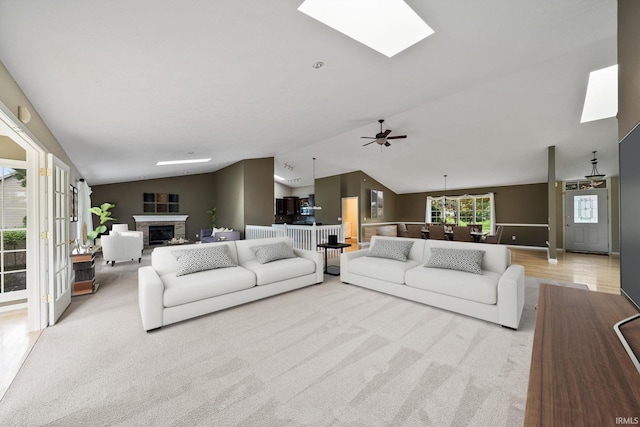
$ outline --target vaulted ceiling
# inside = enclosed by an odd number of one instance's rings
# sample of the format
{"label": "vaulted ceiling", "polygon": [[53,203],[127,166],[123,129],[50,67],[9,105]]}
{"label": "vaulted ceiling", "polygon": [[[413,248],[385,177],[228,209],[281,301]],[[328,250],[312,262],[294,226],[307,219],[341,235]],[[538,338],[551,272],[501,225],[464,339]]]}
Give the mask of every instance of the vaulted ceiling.
{"label": "vaulted ceiling", "polygon": [[[275,157],[275,172],[287,179],[290,186],[311,185],[312,158],[316,156],[316,178],[361,170],[399,194],[442,189],[446,173],[448,189],[544,182],[547,178],[547,146],[557,146],[557,179],[584,178],[590,171],[591,151],[598,150],[599,172],[617,176],[617,120],[613,118],[579,124],[589,71],[616,64],[616,0],[513,1],[505,0],[408,0],[409,4],[436,32],[390,59],[297,11],[301,1],[125,0],[90,2],[83,0],[0,0],[0,58],[90,185],[210,172],[247,158]],[[391,141],[391,147],[365,146],[361,136],[375,136],[381,117],[392,134],[408,134],[408,139]],[[177,166],[156,166],[156,161],[210,157],[209,163]],[[312,67],[318,60],[325,63],[320,69]]]}

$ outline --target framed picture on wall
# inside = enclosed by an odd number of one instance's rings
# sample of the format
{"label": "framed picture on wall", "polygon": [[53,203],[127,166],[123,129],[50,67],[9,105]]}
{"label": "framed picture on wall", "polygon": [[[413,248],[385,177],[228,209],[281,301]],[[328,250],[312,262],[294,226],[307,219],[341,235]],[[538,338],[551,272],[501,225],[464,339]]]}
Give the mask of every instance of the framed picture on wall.
{"label": "framed picture on wall", "polygon": [[371,202],[370,207],[371,205],[370,217],[373,219],[380,219],[384,217],[384,211],[383,209],[384,205],[383,198],[383,191],[379,190],[371,190]]}
{"label": "framed picture on wall", "polygon": [[70,185],[70,208],[69,212],[70,218],[70,222],[78,222],[78,190],[76,186]]}

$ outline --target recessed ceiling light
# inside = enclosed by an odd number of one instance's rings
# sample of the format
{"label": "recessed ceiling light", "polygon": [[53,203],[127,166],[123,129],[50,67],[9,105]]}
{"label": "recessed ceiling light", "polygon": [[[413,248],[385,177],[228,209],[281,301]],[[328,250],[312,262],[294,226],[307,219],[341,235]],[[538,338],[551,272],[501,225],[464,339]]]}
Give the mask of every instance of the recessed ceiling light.
{"label": "recessed ceiling light", "polygon": [[590,72],[583,110],[580,123],[615,117],[618,111],[618,65],[614,65],[609,67]]}
{"label": "recessed ceiling light", "polygon": [[312,66],[314,69],[318,69],[322,67],[323,67],[324,63],[321,61],[317,61],[319,62],[315,62]]}
{"label": "recessed ceiling light", "polygon": [[367,46],[389,57],[394,55],[434,33],[434,31],[402,0],[305,0],[298,10]]}
{"label": "recessed ceiling light", "polygon": [[211,158],[208,158],[204,159],[195,159],[181,160],[165,161],[161,161],[157,162],[157,166],[164,165],[185,164],[192,163],[202,163],[207,162],[211,160]]}

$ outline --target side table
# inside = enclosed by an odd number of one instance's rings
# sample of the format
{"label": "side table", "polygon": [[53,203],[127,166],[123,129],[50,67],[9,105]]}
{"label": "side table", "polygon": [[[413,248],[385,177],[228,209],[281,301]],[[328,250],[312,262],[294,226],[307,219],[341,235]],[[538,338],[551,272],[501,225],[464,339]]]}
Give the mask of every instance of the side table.
{"label": "side table", "polygon": [[72,296],[82,295],[94,293],[98,290],[99,284],[95,282],[95,269],[94,265],[96,253],[100,250],[100,246],[96,246],[86,253],[78,253],[72,252],[72,264],[75,275],[72,292]]}
{"label": "side table", "polygon": [[324,249],[324,273],[329,275],[340,276],[340,270],[339,266],[331,266],[333,271],[329,271],[329,267],[327,264],[327,249],[339,249],[341,254],[344,248],[352,246],[350,245],[352,244],[342,243],[331,244],[327,243],[323,243],[321,244],[317,244],[317,247]]}

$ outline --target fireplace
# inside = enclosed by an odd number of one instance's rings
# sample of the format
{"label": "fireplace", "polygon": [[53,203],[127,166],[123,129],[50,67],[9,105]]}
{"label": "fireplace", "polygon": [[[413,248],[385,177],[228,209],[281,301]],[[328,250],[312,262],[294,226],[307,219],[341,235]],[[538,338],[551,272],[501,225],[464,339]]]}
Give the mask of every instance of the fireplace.
{"label": "fireplace", "polygon": [[[172,238],[180,239],[181,238],[186,239],[186,221],[189,215],[134,215],[133,217],[136,223],[136,230],[143,232],[144,248],[161,243]],[[163,233],[153,237],[149,234],[153,227]],[[168,227],[171,227],[173,234],[168,234]]]}
{"label": "fireplace", "polygon": [[154,245],[161,244],[166,241],[174,238],[175,229],[174,225],[149,225],[149,245]]}

